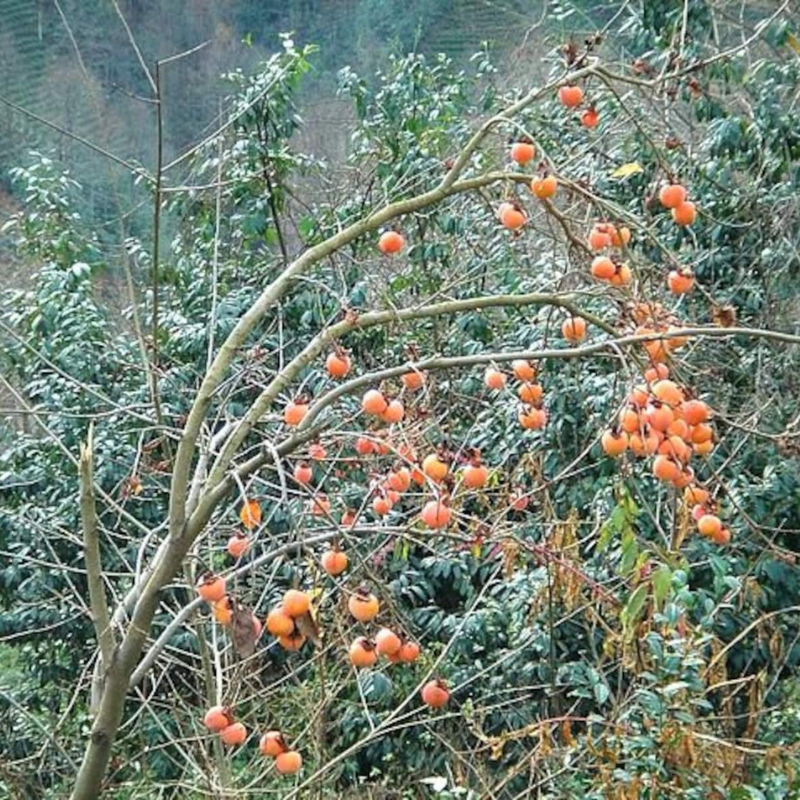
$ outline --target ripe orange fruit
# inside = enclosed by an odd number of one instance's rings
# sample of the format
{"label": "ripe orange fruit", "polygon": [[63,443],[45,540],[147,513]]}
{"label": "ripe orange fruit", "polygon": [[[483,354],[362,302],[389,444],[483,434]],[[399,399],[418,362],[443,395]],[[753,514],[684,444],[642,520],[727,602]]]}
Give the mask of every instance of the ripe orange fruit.
{"label": "ripe orange fruit", "polygon": [[389,488],[385,488],[384,490],[389,503],[393,506],[399,502],[401,498],[401,494],[398,492]]}
{"label": "ripe orange fruit", "polygon": [[430,707],[436,709],[443,707],[448,701],[450,696],[445,683],[439,679],[434,679],[425,684],[421,690],[421,694],[423,702]]}
{"label": "ripe orange fruit", "polygon": [[263,755],[271,757],[276,757],[288,750],[288,746],[281,732],[274,730],[266,732],[261,738],[259,744],[259,750]]}
{"label": "ripe orange fruit", "polygon": [[224,744],[231,746],[241,745],[247,738],[247,731],[244,725],[240,722],[236,722],[221,730],[220,737]]}
{"label": "ripe orange fruit", "polygon": [[266,627],[269,633],[276,637],[286,637],[291,635],[295,629],[295,624],[293,618],[287,613],[281,604],[268,613],[266,620]]}
{"label": "ripe orange fruit", "polygon": [[414,391],[419,389],[425,384],[425,374],[417,371],[413,371],[405,373],[401,377],[402,381],[407,391]]}
{"label": "ripe orange fruit", "polygon": [[298,630],[296,630],[286,636],[282,636],[278,637],[278,644],[284,649],[291,652],[295,652],[300,650],[305,642],[307,637]]}
{"label": "ripe orange fruit", "polygon": [[225,579],[212,573],[208,573],[201,577],[196,587],[197,592],[200,597],[208,602],[214,603],[222,599],[226,593],[226,584]]}
{"label": "ripe orange fruit", "polygon": [[226,547],[227,551],[233,558],[238,559],[242,557],[245,554],[249,547],[249,540],[247,536],[237,532],[230,537]]}
{"label": "ripe orange fruit", "polygon": [[629,228],[625,226],[623,226],[618,229],[612,226],[611,235],[611,245],[618,248],[625,246],[631,241],[631,232]]}
{"label": "ripe orange fruit", "polygon": [[686,441],[689,441],[690,432],[689,427],[684,419],[676,418],[666,430],[666,434],[670,436],[677,436]]}
{"label": "ripe orange fruit", "polygon": [[494,368],[490,367],[486,369],[484,376],[484,384],[491,390],[499,391],[504,388],[506,384],[506,378],[505,374]]}
{"label": "ripe orange fruit", "polygon": [[324,493],[316,493],[314,497],[308,500],[306,505],[311,514],[315,516],[325,516],[330,515],[331,507],[330,501]]}
{"label": "ripe orange fruit", "polygon": [[682,489],[688,486],[693,482],[695,475],[691,467],[685,467],[682,471],[680,477],[673,481],[673,485],[678,489]]}
{"label": "ripe orange fruit", "polygon": [[430,454],[422,461],[422,470],[430,479],[436,482],[442,481],[448,475],[448,465],[435,454]]}
{"label": "ripe orange fruit", "polygon": [[675,408],[681,405],[684,399],[683,392],[677,384],[667,378],[654,383],[651,388],[651,392],[658,400]]}
{"label": "ripe orange fruit", "polygon": [[627,264],[619,264],[616,268],[614,275],[609,280],[612,286],[621,286],[629,284],[632,279],[632,272]]}
{"label": "ripe orange fruit", "polygon": [[606,225],[595,225],[591,230],[587,240],[590,249],[595,250],[600,250],[605,248],[611,246],[612,239]]}
{"label": "ripe orange fruit", "polygon": [[709,417],[709,409],[707,405],[704,401],[697,399],[691,399],[684,402],[681,406],[683,417],[688,425],[698,425],[707,421]]}
{"label": "ripe orange fruit", "polygon": [[669,183],[662,186],[659,192],[659,200],[662,206],[669,209],[673,209],[677,207],[686,200],[687,194],[686,188],[682,185],[678,183]]}
{"label": "ripe orange fruit", "polygon": [[648,387],[644,385],[636,385],[630,392],[627,399],[629,404],[635,409],[640,409],[645,407],[649,401],[650,397]]}
{"label": "ripe orange fruit", "polygon": [[292,427],[299,425],[308,413],[308,403],[297,403],[293,401],[288,403],[284,410],[283,417],[285,424]]}
{"label": "ripe orange fruit", "polygon": [[619,423],[622,430],[627,433],[632,434],[638,431],[641,425],[641,421],[638,413],[633,408],[627,407],[621,410],[619,416]]}
{"label": "ripe orange fruit", "polygon": [[230,598],[226,596],[212,604],[212,613],[215,619],[220,625],[225,626],[229,625],[232,621],[233,615],[233,610]]}
{"label": "ripe orange fruit", "polygon": [[536,152],[535,147],[532,143],[524,141],[520,141],[515,143],[511,146],[510,155],[512,160],[521,165],[525,165],[534,159]]}
{"label": "ripe orange fruit", "polygon": [[697,527],[700,534],[704,536],[713,537],[719,534],[722,528],[721,520],[715,515],[711,514],[704,514],[697,522]]}
{"label": "ripe orange fruit", "polygon": [[658,402],[656,403],[650,403],[645,410],[645,417],[650,426],[655,430],[662,432],[666,431],[675,418],[673,410],[667,405]]}
{"label": "ripe orange fruit", "polygon": [[590,107],[583,112],[581,116],[581,123],[584,127],[592,129],[596,127],[599,121],[599,115],[594,107]]}
{"label": "ripe orange fruit", "polygon": [[691,512],[692,519],[696,522],[702,517],[706,514],[709,513],[705,506],[701,504],[693,505]]}
{"label": "ripe orange fruit", "polygon": [[533,179],[531,183],[531,190],[536,197],[540,199],[548,199],[553,197],[556,193],[558,186],[557,178],[554,175],[550,174],[541,178]]}
{"label": "ripe orange fruit", "polygon": [[707,423],[700,423],[692,426],[690,435],[692,443],[699,444],[711,440],[713,436],[713,429]]}
{"label": "ripe orange fruit", "polygon": [[708,440],[700,443],[695,443],[691,446],[696,455],[704,456],[710,454],[714,448],[714,444],[712,440]]}
{"label": "ripe orange fruit", "polygon": [[529,506],[529,497],[521,490],[515,490],[509,497],[509,504],[512,509],[516,511],[523,511]]}
{"label": "ripe orange fruit", "polygon": [[667,280],[669,289],[673,294],[680,295],[690,292],[694,286],[694,277],[690,270],[685,269],[679,270],[670,270]]}
{"label": "ripe orange fruit", "polygon": [[592,276],[599,280],[610,281],[617,272],[617,268],[614,262],[606,256],[599,256],[592,260],[591,269]]}
{"label": "ripe orange fruit", "polygon": [[309,456],[312,460],[319,461],[324,460],[327,456],[327,452],[324,446],[318,442],[314,442],[309,447]]}
{"label": "ripe orange fruit", "polygon": [[545,427],[547,420],[547,413],[545,409],[539,408],[532,406],[521,409],[518,414],[518,421],[523,428],[529,430],[539,430]]}
{"label": "ripe orange fruit", "polygon": [[356,512],[352,509],[348,508],[343,514],[340,523],[341,527],[350,527],[355,524],[356,520]]}
{"label": "ripe orange fruit", "polygon": [[393,490],[402,493],[409,489],[411,482],[411,474],[407,467],[403,466],[398,466],[387,475],[386,485]]}
{"label": "ripe orange fruit", "polygon": [[333,576],[337,576],[341,574],[347,569],[349,561],[347,556],[343,551],[335,549],[331,549],[324,552],[321,558],[321,565],[327,574]]}
{"label": "ripe orange fruit", "polygon": [[673,221],[680,226],[688,226],[693,224],[696,218],[696,208],[694,203],[690,201],[684,201],[671,210]]}
{"label": "ripe orange fruit", "polygon": [[351,644],[349,650],[349,659],[352,665],[358,668],[372,667],[376,664],[378,656],[374,642],[367,638],[362,636],[355,639]]}
{"label": "ripe orange fruit", "polygon": [[528,361],[523,359],[520,359],[512,361],[512,370],[516,378],[521,381],[533,381],[536,375],[534,366]]}
{"label": "ripe orange fruit", "polygon": [[690,485],[685,488],[684,495],[684,500],[687,505],[703,505],[707,504],[710,498],[710,494],[707,490],[695,485]]}
{"label": "ripe orange fruit", "polygon": [[386,440],[388,432],[384,431],[375,434],[378,439],[375,443],[375,450],[378,455],[386,455],[391,451],[392,447]]}
{"label": "ripe orange fruit", "polygon": [[526,224],[527,220],[527,216],[523,210],[511,204],[507,204],[500,215],[500,220],[502,225],[510,230],[518,230]]}
{"label": "ripe orange fruit", "polygon": [[392,502],[385,496],[378,495],[374,498],[372,504],[373,511],[380,517],[388,515],[392,508]]}
{"label": "ripe orange fruit", "polygon": [[403,644],[399,636],[391,630],[387,628],[381,628],[375,636],[375,642],[377,653],[384,655],[392,655],[396,654],[400,651]]}
{"label": "ripe orange fruit", "polygon": [[689,461],[692,453],[690,448],[680,436],[666,436],[660,444],[657,452],[671,457],[684,464]]}
{"label": "ripe orange fruit", "polygon": [[723,528],[715,534],[710,537],[716,544],[725,545],[729,544],[731,539],[731,532],[728,528]]}
{"label": "ripe orange fruit", "polygon": [[681,473],[681,469],[671,457],[664,455],[657,455],[653,463],[653,475],[658,479],[665,482],[671,482],[680,478]]}
{"label": "ripe orange fruit", "polygon": [[560,88],[558,94],[560,102],[567,108],[573,108],[579,106],[583,99],[583,91],[580,86],[574,85],[565,85]]}
{"label": "ripe orange fruit", "polygon": [[496,211],[497,216],[498,220],[502,220],[503,214],[510,209],[514,208],[514,204],[507,202],[502,202],[498,207]]}
{"label": "ripe orange fruit", "polygon": [[530,404],[535,404],[541,401],[543,396],[543,389],[541,385],[534,383],[522,383],[519,387],[517,393],[519,398],[523,403]]}
{"label": "ripe orange fruit", "polygon": [[299,752],[293,750],[289,750],[278,755],[275,760],[275,766],[277,771],[283,775],[289,775],[296,774],[302,767],[302,758]]}
{"label": "ripe orange fruit", "polygon": [[400,660],[405,663],[413,663],[420,656],[420,646],[416,643],[412,641],[405,641],[402,645],[398,653]]}
{"label": "ripe orange fruit", "polygon": [[284,594],[282,608],[288,616],[292,618],[298,617],[308,611],[310,607],[310,598],[308,594],[302,591],[294,589],[290,589]]}
{"label": "ripe orange fruit", "polygon": [[386,231],[379,237],[378,247],[381,252],[388,255],[397,253],[405,246],[405,240],[402,235],[395,231]]}
{"label": "ripe orange fruit", "polygon": [[381,415],[381,419],[388,424],[394,424],[398,423],[403,419],[404,413],[404,407],[401,401],[397,399],[395,399],[389,402],[385,410]]}
{"label": "ripe orange fruit", "polygon": [[442,500],[438,499],[429,501],[422,508],[420,516],[427,527],[434,529],[440,529],[445,527],[449,524],[452,514],[450,507]]}
{"label": "ripe orange fruit", "polygon": [[381,416],[387,409],[388,403],[382,392],[376,389],[370,389],[363,395],[361,405],[365,413],[375,416]]}
{"label": "ripe orange fruit", "polygon": [[[665,341],[665,347],[669,350],[674,350],[679,349],[687,344],[690,339],[690,336],[674,336],[674,335]],[[668,328],[668,333],[673,334],[680,329],[680,326],[670,325]]]}
{"label": "ripe orange fruit", "polygon": [[261,511],[260,504],[255,500],[247,500],[242,507],[239,514],[240,520],[244,527],[251,531],[261,523]]}
{"label": "ripe orange fruit", "polygon": [[572,343],[577,343],[583,340],[586,334],[586,321],[581,317],[568,317],[562,324],[561,330],[563,338]]}
{"label": "ripe orange fruit", "polygon": [[612,429],[604,432],[601,438],[601,445],[605,453],[611,457],[616,458],[623,454],[628,446],[628,435],[624,432]]}
{"label": "ripe orange fruit", "polygon": [[293,473],[294,480],[298,483],[303,484],[308,484],[312,481],[313,472],[311,467],[306,461],[300,461],[295,466]]}
{"label": "ripe orange fruit", "polygon": [[657,452],[660,442],[657,432],[652,430],[647,426],[643,432],[639,432],[631,433],[629,437],[629,449],[638,457],[642,457],[655,454]]}
{"label": "ripe orange fruit", "polygon": [[379,613],[380,607],[378,599],[365,587],[359,587],[350,597],[348,601],[348,610],[355,619],[361,622],[368,622],[374,618]]}
{"label": "ripe orange fruit", "polygon": [[466,466],[463,471],[462,476],[464,485],[469,488],[474,489],[482,488],[487,483],[489,471],[486,466],[479,463],[477,464],[473,463]]}
{"label": "ripe orange fruit", "polygon": [[230,711],[227,707],[217,705],[209,708],[204,717],[203,721],[206,728],[212,732],[219,732],[223,730],[232,723],[232,719]]}
{"label": "ripe orange fruit", "polygon": [[[661,362],[666,360],[669,355],[667,342],[663,339],[654,339],[641,342],[651,361],[656,362]],[[652,335],[660,332],[646,326],[639,326],[634,330],[635,335],[640,336]]]}
{"label": "ripe orange fruit", "polygon": [[331,352],[326,359],[326,369],[331,377],[339,379],[344,377],[351,371],[351,362],[349,356],[340,352]]}
{"label": "ripe orange fruit", "polygon": [[659,380],[667,379],[669,376],[669,369],[666,364],[660,363],[656,363],[655,365],[647,369],[644,374],[645,380],[649,383],[653,383]]}
{"label": "ripe orange fruit", "polygon": [[358,454],[363,455],[370,455],[376,451],[376,445],[371,439],[362,436],[357,438],[355,445],[355,448]]}

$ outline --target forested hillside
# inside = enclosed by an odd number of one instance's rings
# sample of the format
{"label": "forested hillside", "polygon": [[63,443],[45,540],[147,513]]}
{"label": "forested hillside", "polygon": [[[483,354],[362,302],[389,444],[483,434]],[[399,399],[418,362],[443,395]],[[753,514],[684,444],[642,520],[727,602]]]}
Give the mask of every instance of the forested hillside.
{"label": "forested hillside", "polygon": [[[464,65],[484,40],[491,43],[500,64],[510,48],[521,45],[526,29],[542,19],[542,0],[411,0],[401,6],[384,0],[305,0],[301,2],[264,2],[260,0],[116,0],[39,0],[0,0],[0,96],[129,160],[152,166],[156,147],[154,108],[147,101],[152,94],[117,8],[122,12],[146,64],[151,68],[156,60],[171,57],[205,43],[197,54],[174,62],[163,72],[165,154],[168,160],[212,130],[229,90],[220,76],[235,69],[249,70],[277,46],[279,33],[295,31],[299,42],[316,44],[321,50],[300,100],[300,107],[319,144],[327,143],[333,155],[340,155],[348,135],[342,123],[349,121],[347,105],[335,102],[336,72],[347,64],[363,75],[375,72],[391,51],[444,52]],[[0,177],[10,189],[8,168],[22,164],[31,148],[51,150],[81,178],[88,213],[100,219],[112,217],[116,206],[107,162],[97,154],[6,106],[0,106]],[[561,20],[551,16],[547,21],[548,32],[585,15],[577,9]],[[113,168],[116,190],[130,197],[130,180]],[[597,13],[593,22],[587,15],[578,27],[590,30],[596,25]],[[541,28],[530,44],[537,43],[544,32]]]}

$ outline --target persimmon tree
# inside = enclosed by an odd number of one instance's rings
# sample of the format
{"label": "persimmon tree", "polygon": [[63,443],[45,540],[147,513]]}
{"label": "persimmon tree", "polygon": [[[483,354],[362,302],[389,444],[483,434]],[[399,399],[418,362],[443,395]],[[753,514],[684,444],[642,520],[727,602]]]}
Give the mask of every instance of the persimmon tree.
{"label": "persimmon tree", "polygon": [[[93,287],[114,256],[69,207],[77,184],[42,157],[16,174],[30,204],[7,230],[37,269],[31,290],[9,296],[2,319],[4,383],[31,422],[4,453],[4,624],[24,659],[48,657],[30,704],[6,699],[27,740],[9,759],[8,785],[81,798],[159,791],[226,797],[271,791],[282,797],[339,796],[362,780],[410,791],[410,782],[474,796],[709,797],[785,796],[795,789],[797,719],[779,708],[795,693],[798,656],[796,534],[799,511],[796,300],[795,181],[800,132],[790,111],[799,65],[786,2],[742,24],[703,2],[637,15],[623,4],[605,30],[552,51],[534,88],[507,89],[484,52],[469,78],[443,58],[399,57],[372,83],[343,71],[341,92],[353,98],[356,114],[349,164],[331,168],[298,151],[294,93],[314,53],[290,42],[252,78],[235,72],[227,122],[190,151],[137,176],[154,197],[155,236],[124,243],[151,282],[132,302],[121,333]],[[41,723],[52,692],[57,718]],[[175,226],[168,248],[158,237],[169,223]]]}

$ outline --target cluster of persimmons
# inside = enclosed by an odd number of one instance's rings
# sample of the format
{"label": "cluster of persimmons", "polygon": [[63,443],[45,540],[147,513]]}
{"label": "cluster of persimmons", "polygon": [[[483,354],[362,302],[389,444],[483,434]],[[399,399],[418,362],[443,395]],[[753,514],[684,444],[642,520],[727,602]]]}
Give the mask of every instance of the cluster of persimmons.
{"label": "cluster of persimmons", "polygon": [[[670,377],[669,356],[686,341],[672,336],[641,342],[648,361],[642,369],[643,380],[631,388],[614,426],[602,433],[600,445],[607,456],[618,459],[628,453],[637,458],[652,458],[652,475],[683,492],[700,534],[720,544],[730,541],[730,532],[718,517],[710,491],[699,484],[690,462],[693,457],[709,455],[715,444],[708,405]],[[444,444],[420,458],[411,445],[390,434],[406,417],[405,399],[426,386],[427,374],[412,368],[402,376],[402,392],[391,397],[380,388],[369,388],[359,402],[364,417],[385,429],[366,429],[354,438],[353,447],[358,457],[393,455],[394,464],[376,475],[370,486],[369,500],[372,513],[379,519],[388,515],[413,485],[432,494],[421,502],[418,522],[427,529],[443,531],[454,521],[450,495],[478,491],[487,486],[491,474],[476,448],[463,448],[455,454]],[[585,247],[592,255],[590,270],[592,278],[619,288],[630,284],[634,275],[623,258],[632,235],[627,226],[599,220],[589,229]],[[308,639],[317,642],[315,595],[292,587],[266,617],[266,629],[286,651],[298,651]],[[413,663],[420,654],[420,646],[402,633],[382,625],[371,635],[359,635],[349,644],[348,659],[355,669],[373,667],[382,655],[391,663]],[[527,431],[545,428],[548,417],[535,365],[521,358],[510,363],[519,401],[518,422]],[[293,465],[292,479],[307,496],[309,513],[332,520],[332,502],[314,487],[314,463],[327,460],[327,450],[320,441],[310,444],[307,454]],[[221,624],[230,626],[236,606],[227,591],[225,577],[206,572],[197,584],[198,595],[211,604],[214,617]],[[660,188],[657,198],[678,226],[692,225],[697,212],[684,186],[672,179]],[[289,746],[280,731],[270,730],[260,738],[260,751],[275,760],[278,773],[295,774],[302,766],[301,754]],[[235,720],[229,707],[213,706],[205,716],[204,724],[228,745],[242,745],[248,734],[244,724]],[[261,507],[255,499],[247,499],[240,509],[240,521],[247,532],[235,532],[227,542],[227,552],[239,561],[250,548],[249,532],[261,525]],[[672,317],[657,303],[638,303],[633,312],[636,334],[654,334],[674,328]],[[380,612],[380,601],[365,584],[348,593],[348,613],[365,627],[374,623]],[[351,564],[335,537],[318,562],[325,573],[335,579],[345,573]],[[558,179],[543,163],[529,186],[534,196],[544,201],[554,197],[559,188]],[[325,360],[325,370],[334,381],[346,378],[353,368],[350,354],[337,344]],[[501,224],[510,231],[519,232],[528,222],[527,212],[516,202],[503,202],[496,211]],[[440,708],[449,701],[448,687],[436,677],[422,687],[421,698],[429,707]],[[288,402],[283,410],[283,422],[291,428],[300,425],[308,414],[310,399],[305,395]],[[583,341],[587,332],[586,318],[571,314],[561,325],[561,334],[570,345]],[[510,159],[522,168],[534,161],[537,151],[531,139],[521,138],[510,146]],[[694,289],[694,277],[689,269],[675,268],[666,279],[671,293],[681,295]],[[382,232],[377,245],[381,253],[390,257],[403,251],[407,241],[397,229]],[[508,392],[508,374],[494,363],[484,371],[484,385],[490,392]],[[580,86],[561,86],[557,97],[567,109],[579,109],[585,100]],[[337,530],[353,530],[360,512],[347,508],[337,524]],[[581,112],[580,123],[592,129],[599,123],[599,113],[591,105]],[[509,508],[521,512],[528,504],[528,496],[519,490],[508,497]],[[262,634],[262,622],[253,614],[255,639]]]}

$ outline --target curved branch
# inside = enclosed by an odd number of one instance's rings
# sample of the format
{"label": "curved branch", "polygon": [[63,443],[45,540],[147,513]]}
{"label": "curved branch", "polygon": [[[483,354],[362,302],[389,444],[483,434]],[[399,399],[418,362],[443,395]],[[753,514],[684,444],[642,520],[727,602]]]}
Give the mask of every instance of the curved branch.
{"label": "curved branch", "polygon": [[[319,244],[308,249],[285,269],[264,291],[237,323],[221,347],[204,377],[186,421],[176,456],[171,485],[169,514],[171,538],[179,537],[185,528],[186,497],[190,471],[196,442],[203,420],[215,393],[237,353],[253,330],[267,312],[284,294],[293,280],[309,268],[354,240],[399,216],[409,214],[439,202],[449,196],[487,185],[507,177],[507,173],[489,173],[483,176],[456,183],[445,189],[437,188],[407,200],[391,203],[370,216],[356,222]],[[286,368],[273,382],[276,395],[303,366],[299,362],[294,373]]]}
{"label": "curved branch", "polygon": [[221,481],[233,457],[252,429],[264,415],[282,390],[333,341],[352,331],[366,329],[387,324],[410,321],[491,308],[545,305],[563,308],[575,316],[584,317],[587,321],[615,336],[617,331],[602,319],[579,308],[570,294],[538,293],[529,293],[518,295],[495,295],[445,301],[429,305],[400,309],[371,312],[354,317],[349,317],[329,327],[315,336],[303,350],[269,383],[247,411],[215,460],[207,482],[207,488],[212,489]]}
{"label": "curved branch", "polygon": [[[160,634],[138,665],[130,679],[128,689],[132,688],[140,683],[166,646],[173,635],[192,614],[206,602],[201,598],[197,597],[191,601],[180,610]],[[258,567],[271,562],[277,558],[297,549],[297,545],[294,541],[266,553],[235,569],[226,575],[226,578],[241,577]],[[337,529],[303,540],[303,546],[310,546],[327,542],[341,535],[341,531]],[[359,534],[359,529],[348,529],[348,534]]]}
{"label": "curved branch", "polygon": [[[505,118],[516,115],[540,97],[562,84],[575,81],[593,72],[596,68],[594,64],[564,75],[559,79],[530,92],[526,96],[483,124],[467,143],[442,181],[436,188],[411,198],[391,203],[367,217],[359,220],[322,242],[308,249],[283,270],[239,320],[221,347],[203,380],[188,415],[176,456],[170,493],[169,519],[171,536],[176,537],[182,533],[186,522],[186,496],[190,470],[196,442],[202,422],[218,387],[240,348],[265,314],[285,293],[293,279],[305,272],[309,268],[359,237],[378,228],[394,218],[421,210],[455,194],[473,190],[500,180],[507,180],[510,173],[495,172],[468,179],[457,181],[473,153],[494,126]],[[275,380],[282,385],[286,382],[280,376]]]}
{"label": "curved branch", "polygon": [[[532,360],[580,358],[605,352],[619,356],[622,347],[671,338],[694,337],[724,338],[730,336],[742,335],[800,345],[800,336],[763,329],[735,327],[727,328],[713,327],[676,329],[666,332],[630,335],[573,348],[534,350],[530,351],[502,351],[464,356],[434,357],[389,368],[360,376],[340,385],[318,398],[295,433],[277,446],[277,452],[283,456],[293,452],[304,443],[317,437],[328,425],[323,422],[313,422],[324,410],[341,397],[384,380],[399,377],[409,371],[439,370],[465,366],[483,365],[492,362],[505,363],[518,359]],[[190,535],[197,535],[210,518],[214,509],[234,484],[234,478],[229,474],[207,492],[189,523]],[[237,469],[236,478],[244,479],[271,461],[272,454],[268,452],[252,456]]]}
{"label": "curved branch", "polygon": [[738,335],[744,335],[800,345],[800,336],[767,330],[736,327],[723,328],[717,327],[693,327],[655,333],[630,335],[572,348],[519,351],[501,351],[460,356],[434,357],[362,375],[340,385],[323,395],[311,405],[305,418],[296,430],[301,433],[312,424],[322,411],[340,397],[384,380],[397,377],[411,370],[417,371],[440,370],[458,367],[481,365],[493,362],[504,363],[518,359],[537,360],[557,358],[579,358],[607,351],[615,351],[620,347],[641,344],[646,342],[688,337],[702,337],[721,338]]}

